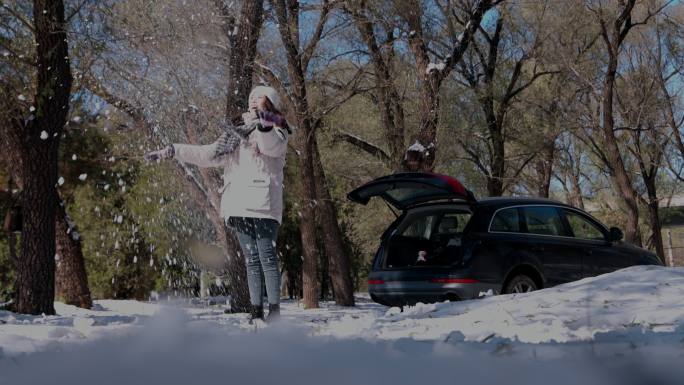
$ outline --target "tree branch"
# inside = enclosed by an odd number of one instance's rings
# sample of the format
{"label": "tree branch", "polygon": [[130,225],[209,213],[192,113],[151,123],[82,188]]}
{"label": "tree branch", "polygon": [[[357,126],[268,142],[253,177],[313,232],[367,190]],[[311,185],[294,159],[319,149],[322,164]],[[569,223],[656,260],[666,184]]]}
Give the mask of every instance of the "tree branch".
{"label": "tree branch", "polygon": [[384,162],[388,162],[391,160],[388,154],[382,149],[380,147],[352,134],[341,131],[335,134],[335,141],[343,140],[361,149],[371,155],[379,159]]}
{"label": "tree branch", "polygon": [[320,13],[319,19],[316,26],[311,38],[309,42],[302,52],[302,57],[301,61],[302,65],[302,68],[308,68],[309,63],[315,51],[316,46],[317,46],[321,39],[322,34],[328,19],[328,16],[332,7],[332,3],[326,0],[323,3]]}
{"label": "tree branch", "polygon": [[4,4],[4,0],[3,2],[0,6],[1,8],[6,10],[7,12],[18,20],[33,33],[35,33],[35,29],[33,25],[25,18],[18,12],[13,9],[10,7]]}

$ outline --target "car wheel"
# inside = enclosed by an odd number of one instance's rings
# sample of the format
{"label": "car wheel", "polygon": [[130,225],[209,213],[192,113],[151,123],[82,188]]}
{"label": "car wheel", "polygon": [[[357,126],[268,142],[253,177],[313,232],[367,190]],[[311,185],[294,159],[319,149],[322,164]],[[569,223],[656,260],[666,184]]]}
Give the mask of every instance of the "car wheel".
{"label": "car wheel", "polygon": [[525,275],[518,275],[509,281],[505,289],[505,294],[522,293],[526,293],[534,291],[538,289],[537,285],[532,278]]}

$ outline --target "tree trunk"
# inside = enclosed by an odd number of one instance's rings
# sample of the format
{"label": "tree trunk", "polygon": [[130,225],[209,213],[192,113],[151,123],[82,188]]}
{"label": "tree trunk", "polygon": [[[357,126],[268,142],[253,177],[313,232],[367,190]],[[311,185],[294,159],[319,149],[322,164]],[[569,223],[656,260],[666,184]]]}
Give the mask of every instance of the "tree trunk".
{"label": "tree trunk", "polygon": [[315,210],[314,203],[317,197],[314,171],[313,144],[314,136],[311,132],[312,127],[307,120],[302,120],[299,125],[300,129],[298,137],[300,152],[298,157],[299,162],[301,190],[302,194],[300,209],[300,226],[303,255],[302,277],[304,308],[310,309],[319,307],[318,264],[319,256],[316,241]]}
{"label": "tree trunk", "polygon": [[257,51],[257,44],[263,22],[263,0],[242,1],[242,6],[238,20],[236,25],[227,24],[225,31],[230,43],[230,51],[228,61],[228,69],[229,75],[227,91],[226,118],[232,120],[248,109],[248,97],[253,84],[254,62]]}
{"label": "tree trunk", "polygon": [[408,46],[413,55],[416,71],[419,78],[420,96],[419,116],[420,120],[419,130],[415,143],[406,150],[404,161],[404,168],[408,171],[433,171],[435,164],[437,147],[437,127],[439,122],[440,106],[440,89],[443,82],[449,75],[457,63],[461,61],[477,30],[485,13],[492,7],[492,0],[479,0],[471,4],[467,17],[464,21],[464,30],[457,36],[450,36],[454,43],[451,53],[446,57],[442,68],[434,68],[434,63],[431,63],[429,44],[425,39],[424,28],[424,7],[421,1],[412,1],[405,4],[403,8],[405,12],[400,15],[406,22],[411,32],[408,37]]}
{"label": "tree trunk", "polygon": [[[487,128],[489,133],[491,144],[491,161],[489,173],[486,177],[488,194],[491,197],[495,197],[502,196],[504,191],[505,165],[505,139],[503,135],[501,126],[497,120],[494,105],[493,96],[490,95],[480,98],[481,107],[486,120]],[[487,92],[491,92],[491,86],[486,86]]]}
{"label": "tree trunk", "polygon": [[339,226],[337,212],[328,188],[324,171],[316,143],[314,143],[314,171],[317,194],[318,221],[323,231],[324,245],[328,259],[331,282],[336,304],[342,306],[354,306],[354,289],[351,276],[351,265],[349,256],[345,252],[342,234]]}
{"label": "tree trunk", "polygon": [[439,91],[439,85],[436,90],[428,84],[421,86],[420,120],[419,132],[414,143],[407,150],[405,154],[403,167],[405,171],[417,172],[415,171],[430,172],[434,170],[437,149],[436,138],[440,102]]}
{"label": "tree trunk", "polygon": [[[91,308],[92,304],[80,239],[73,237],[78,234],[76,227],[68,216],[58,197],[55,220],[56,232],[56,248],[59,259],[55,271],[55,286],[56,296],[63,299],[65,303],[84,308]],[[11,132],[15,130],[22,131],[21,127],[10,121],[6,123],[9,127],[9,131],[3,133],[6,140],[4,150],[11,165],[9,171],[19,190],[24,190],[24,185],[22,175],[23,155],[20,151],[22,146],[20,132]],[[16,242],[15,234],[11,234],[11,242]]]}
{"label": "tree trunk", "polygon": [[23,134],[23,156],[22,178],[24,182],[23,205],[24,210],[21,255],[17,265],[16,308],[18,313],[39,314],[54,314],[55,234],[55,215],[57,204],[57,193],[56,189],[59,140],[67,117],[72,79],[68,57],[68,47],[64,16],[64,5],[62,0],[34,0],[33,12],[38,70],[36,95],[34,101],[35,110],[34,119],[29,121]]}
{"label": "tree trunk", "polygon": [[604,142],[611,172],[611,177],[615,190],[621,198],[627,215],[626,223],[625,240],[639,246],[641,245],[641,236],[638,226],[639,218],[639,214],[637,194],[633,186],[624,164],[614,131],[613,97],[615,78],[617,69],[618,53],[616,50],[609,53],[609,59],[608,70],[604,82],[602,106],[603,119],[602,126],[602,130]]}
{"label": "tree trunk", "polygon": [[57,162],[57,152],[55,146],[34,144],[36,146],[28,149],[23,171],[24,180],[23,203],[23,222],[21,242],[21,254],[17,265],[16,308],[18,313],[35,314],[54,314],[55,248],[55,220],[56,194],[54,183],[57,178],[56,166]]}
{"label": "tree trunk", "polygon": [[649,223],[651,228],[653,244],[656,250],[656,252],[661,261],[666,265],[664,249],[664,244],[662,234],[662,228],[659,215],[659,201],[657,197],[656,183],[655,178],[648,178],[645,182],[647,188],[648,198]]}
{"label": "tree trunk", "polygon": [[[488,193],[490,197],[495,197],[502,196],[504,191],[505,166],[505,141],[500,128],[493,115],[493,109],[491,109],[492,117],[491,115],[492,120],[488,117],[488,124],[492,145],[491,169],[490,173],[487,177],[487,183]],[[485,110],[489,110],[487,107]]]}
{"label": "tree trunk", "polygon": [[[240,114],[248,110],[248,97],[253,84],[254,62],[257,51],[257,44],[263,22],[263,0],[243,1],[237,22],[225,24],[224,32],[227,36],[230,44],[230,50],[228,60],[228,81],[226,93],[226,120],[235,122],[240,119]],[[227,259],[226,266],[230,281],[228,286],[231,297],[231,312],[249,312],[250,304],[245,262],[236,236],[231,228],[222,224],[216,224],[225,236],[224,244],[230,255]],[[233,16],[222,0],[216,0],[224,17],[233,21]],[[220,200],[216,199],[217,206]]]}
{"label": "tree trunk", "polygon": [[571,199],[572,205],[583,210],[585,209],[582,194],[579,175],[571,174]]}
{"label": "tree trunk", "polygon": [[61,299],[67,304],[88,309],[92,308],[92,301],[88,284],[87,276],[81,244],[80,235],[75,225],[67,213],[63,202],[58,204],[56,218],[56,238],[57,262],[55,282],[55,288],[56,296]]}
{"label": "tree trunk", "polygon": [[549,198],[551,180],[553,173],[553,167],[555,152],[555,145],[553,141],[551,141],[544,144],[541,153],[541,158],[535,163],[535,167],[539,180],[538,190],[537,193],[539,197]]}

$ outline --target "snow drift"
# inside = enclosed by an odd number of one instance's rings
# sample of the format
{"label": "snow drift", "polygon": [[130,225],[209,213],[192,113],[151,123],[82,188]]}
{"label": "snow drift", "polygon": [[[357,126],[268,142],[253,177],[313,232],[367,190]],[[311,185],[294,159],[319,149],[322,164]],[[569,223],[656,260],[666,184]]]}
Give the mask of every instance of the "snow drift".
{"label": "snow drift", "polygon": [[361,300],[357,309],[342,309],[329,304],[320,310],[301,310],[295,302],[285,303],[283,324],[248,326],[245,315],[224,315],[221,306],[164,305],[131,301],[98,301],[96,309],[88,311],[57,304],[59,316],[43,317],[22,316],[0,311],[0,384],[184,384],[202,382],[262,384],[278,382],[305,384],[413,384],[429,381],[483,384],[507,383],[544,384],[635,384],[647,383],[680,384],[684,376],[684,369],[679,364],[684,354],[684,268],[636,267],[533,293],[484,298],[480,300],[415,306],[402,312]]}

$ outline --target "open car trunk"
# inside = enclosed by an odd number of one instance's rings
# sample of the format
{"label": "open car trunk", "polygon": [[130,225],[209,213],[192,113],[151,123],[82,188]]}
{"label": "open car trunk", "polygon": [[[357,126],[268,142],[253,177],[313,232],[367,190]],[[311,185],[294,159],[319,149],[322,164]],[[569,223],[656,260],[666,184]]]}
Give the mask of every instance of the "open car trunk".
{"label": "open car trunk", "polygon": [[419,270],[438,268],[452,268],[462,262],[464,251],[464,231],[471,217],[471,213],[467,206],[444,206],[440,205],[408,212],[385,242],[384,253],[378,256],[383,259],[375,266],[381,269],[386,270],[408,269]]}
{"label": "open car trunk", "polygon": [[445,200],[452,201],[459,201],[470,204],[476,203],[475,196],[456,179],[446,175],[414,172],[415,173],[399,173],[386,176],[376,179],[354,190],[348,194],[348,198],[353,201],[365,205],[374,197],[379,197],[398,209],[403,210],[422,203]]}
{"label": "open car trunk", "polygon": [[379,197],[403,213],[384,235],[369,277],[369,293],[378,302],[391,305],[417,301],[432,302],[447,299],[457,295],[452,287],[470,283],[462,264],[468,248],[464,243],[464,231],[470,219],[473,206],[477,203],[473,195],[457,180],[449,176],[431,173],[398,173],[373,180],[348,194],[349,200],[366,205],[372,197]]}

